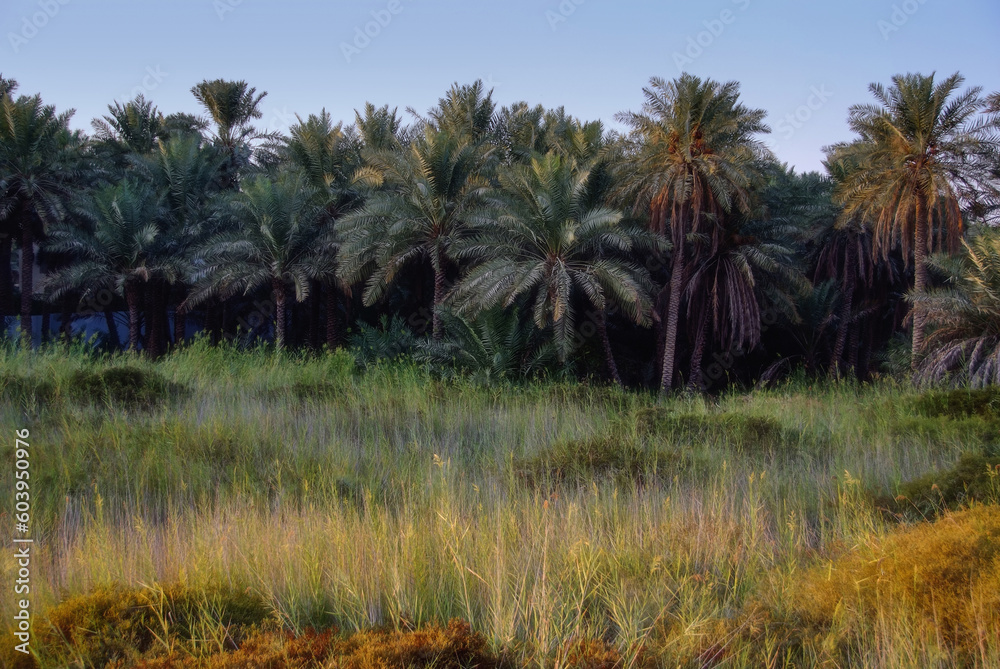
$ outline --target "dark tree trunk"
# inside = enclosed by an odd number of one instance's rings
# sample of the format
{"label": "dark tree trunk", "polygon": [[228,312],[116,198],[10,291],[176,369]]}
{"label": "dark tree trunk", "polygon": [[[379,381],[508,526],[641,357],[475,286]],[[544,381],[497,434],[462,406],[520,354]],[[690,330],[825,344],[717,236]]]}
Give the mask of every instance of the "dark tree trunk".
{"label": "dark tree trunk", "polygon": [[308,341],[309,348],[316,350],[321,349],[321,327],[322,287],[318,281],[313,281],[308,302],[309,314]]}
{"label": "dark tree trunk", "polygon": [[338,348],[340,335],[339,328],[339,294],[336,285],[330,285],[325,287],[326,291],[326,342],[328,347],[331,351]]}
{"label": "dark tree trunk", "polygon": [[231,331],[231,309],[228,300],[222,302],[221,307],[220,336],[220,341],[229,339],[228,333]]}
{"label": "dark tree trunk", "polygon": [[433,304],[432,327],[433,338],[440,341],[443,337],[443,326],[441,318],[441,308],[444,300],[445,292],[445,284],[446,280],[442,253],[436,249],[437,259],[434,270],[434,293]]}
{"label": "dark tree trunk", "polygon": [[137,353],[140,339],[140,300],[141,296],[139,286],[134,282],[128,282],[125,287],[125,295],[129,317],[129,351]]}
{"label": "dark tree trunk", "polygon": [[676,343],[682,291],[682,286],[685,269],[684,264],[684,235],[679,235],[679,243],[675,245],[673,263],[670,279],[670,294],[667,309],[667,320],[665,333],[663,361],[660,388],[662,392],[666,392],[672,387],[676,354]]}
{"label": "dark tree trunk", "polygon": [[689,387],[694,390],[703,390],[703,377],[702,362],[706,345],[707,323],[707,315],[703,313],[698,317],[699,321],[692,354],[690,366],[690,372]]}
{"label": "dark tree trunk", "polygon": [[281,351],[285,348],[286,334],[286,287],[283,281],[279,279],[273,279],[272,284],[275,306],[275,342],[277,351]]}
{"label": "dark tree trunk", "polygon": [[173,333],[170,326],[170,311],[169,313],[170,298],[172,289],[170,285],[165,285],[159,293],[159,303],[158,307],[159,315],[160,327],[164,344],[164,352],[173,346]]}
{"label": "dark tree trunk", "polygon": [[12,268],[12,250],[13,240],[11,235],[4,234],[0,236],[0,319],[4,316],[15,314]]}
{"label": "dark tree trunk", "polygon": [[[929,285],[929,273],[926,263],[928,244],[929,217],[926,199],[918,193],[916,207],[914,259],[915,280],[914,287],[914,292],[919,295],[925,292]],[[925,316],[922,308],[915,305],[913,309],[913,330],[911,367],[916,370],[919,360],[919,356],[923,350],[925,322]]]}
{"label": "dark tree trunk", "polygon": [[32,224],[30,211],[25,211],[22,222],[21,239],[20,284],[21,293],[20,314],[20,326],[22,339],[25,344],[30,347],[32,340],[33,282],[33,275],[35,256],[33,245],[34,241],[34,232]]}
{"label": "dark tree trunk", "polygon": [[158,295],[158,287],[154,284],[147,283],[145,287],[145,317],[147,348],[147,353],[149,357],[155,359],[159,357],[161,353],[161,330],[158,315],[159,315],[157,293]]}
{"label": "dark tree trunk", "polygon": [[[51,328],[51,315],[47,305],[43,304],[41,318],[41,329],[40,340],[43,345],[49,342],[49,336]],[[63,330],[61,326],[59,330]]]}
{"label": "dark tree trunk", "polygon": [[106,326],[109,334],[109,340],[108,340],[113,351],[117,351],[121,348],[121,344],[113,312],[110,307],[105,309],[104,314]]}
{"label": "dark tree trunk", "polygon": [[61,316],[60,335],[67,344],[72,341],[72,318],[74,311],[74,300],[70,297],[66,297],[62,300],[61,307]]}
{"label": "dark tree trunk", "polygon": [[222,307],[220,303],[212,301],[206,304],[205,311],[205,316],[206,326],[209,332],[210,337],[210,341],[213,346],[219,344],[221,336],[221,321],[222,323],[221,313]]}
{"label": "dark tree trunk", "polygon": [[841,366],[846,345],[847,338],[851,325],[851,316],[853,312],[853,296],[855,285],[856,259],[853,244],[848,244],[842,287],[842,300],[837,334],[830,364],[829,372],[832,377],[839,378],[842,374]]}
{"label": "dark tree trunk", "polygon": [[185,341],[186,335],[186,312],[178,306],[174,312],[174,346],[180,346]]}
{"label": "dark tree trunk", "polygon": [[605,312],[602,310],[596,313],[596,324],[602,341],[608,373],[612,380],[621,387],[622,383],[614,357],[607,331]]}
{"label": "dark tree trunk", "polygon": [[859,324],[855,323],[850,326],[849,341],[847,349],[847,365],[849,369],[853,369],[856,376],[860,379],[863,377],[863,372],[859,367],[858,361],[859,357]]}

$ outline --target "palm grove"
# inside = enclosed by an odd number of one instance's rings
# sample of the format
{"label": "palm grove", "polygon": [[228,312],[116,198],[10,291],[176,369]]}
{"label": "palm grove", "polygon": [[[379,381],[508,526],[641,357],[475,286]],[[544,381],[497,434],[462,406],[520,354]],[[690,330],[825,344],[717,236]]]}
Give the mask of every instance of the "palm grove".
{"label": "palm grove", "polygon": [[[857,139],[827,148],[826,174],[799,174],[778,163],[763,143],[765,112],[740,103],[739,85],[683,75],[672,81],[652,78],[640,110],[618,115],[627,132],[616,133],[558,110],[518,103],[499,109],[482,83],[452,87],[425,116],[367,104],[348,127],[325,112],[298,120],[285,135],[256,128],[264,95],[241,81],[204,81],[191,90],[207,117],[163,113],[142,97],[112,104],[89,135],[69,129],[70,115],[17,92],[17,81],[0,77],[0,307],[30,346],[33,315],[42,315],[42,339],[71,339],[74,316],[104,315],[109,333],[101,346],[158,356],[199,330],[212,340],[310,350],[352,345],[361,359],[410,355],[442,372],[511,380],[539,375],[565,375],[666,389],[767,381],[799,369],[810,375],[866,377],[883,369],[913,369],[919,382],[1000,384],[1000,238],[992,228],[1000,198],[1000,96],[964,87],[962,77],[896,76],[890,86],[871,85],[872,101],[851,107],[848,122]],[[128,340],[119,341],[116,318],[127,319]],[[51,313],[61,314],[59,335],[50,332]],[[46,270],[38,287],[32,278],[36,262]]]}

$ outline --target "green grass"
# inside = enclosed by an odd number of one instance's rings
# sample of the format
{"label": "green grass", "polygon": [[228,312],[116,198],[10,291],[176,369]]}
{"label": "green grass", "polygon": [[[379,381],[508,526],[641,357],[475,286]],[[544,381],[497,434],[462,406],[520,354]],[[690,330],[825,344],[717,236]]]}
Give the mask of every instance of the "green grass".
{"label": "green grass", "polygon": [[[668,399],[606,387],[550,382],[492,388],[459,379],[443,382],[409,363],[373,364],[360,372],[347,352],[315,357],[214,349],[201,342],[154,363],[126,357],[105,360],[78,352],[0,353],[0,420],[5,434],[31,429],[33,518],[37,547],[32,597],[42,665],[90,666],[83,651],[50,635],[45,615],[66,599],[123,588],[250,593],[266,608],[267,620],[299,636],[309,628],[335,627],[343,634],[385,627],[400,631],[461,618],[483,635],[496,655],[517,666],[565,667],[570,643],[583,639],[622,666],[728,666],[997,666],[1000,645],[995,636],[971,644],[975,629],[955,635],[947,618],[934,625],[886,610],[847,616],[845,606],[871,606],[870,599],[844,600],[841,609],[819,622],[785,600],[826,567],[892,537],[901,522],[947,522],[951,510],[979,505],[996,514],[996,481],[976,469],[973,486],[962,486],[970,458],[992,463],[998,447],[991,402],[941,400],[888,381],[875,386],[795,383],[749,394]],[[915,516],[885,512],[885,502],[924,491],[937,472],[951,497]],[[0,579],[9,584],[15,572],[10,531],[0,534]],[[0,630],[14,615],[15,598],[0,597]],[[197,653],[226,649],[189,640],[176,646]],[[207,615],[202,636],[218,635],[225,622]],[[0,499],[13,500],[13,477],[0,476]],[[1000,611],[987,607],[978,612],[986,622],[1000,620]],[[3,461],[12,463],[13,437],[3,442]],[[166,654],[170,639],[143,652]],[[981,546],[1000,545],[1000,537],[985,534]]]}

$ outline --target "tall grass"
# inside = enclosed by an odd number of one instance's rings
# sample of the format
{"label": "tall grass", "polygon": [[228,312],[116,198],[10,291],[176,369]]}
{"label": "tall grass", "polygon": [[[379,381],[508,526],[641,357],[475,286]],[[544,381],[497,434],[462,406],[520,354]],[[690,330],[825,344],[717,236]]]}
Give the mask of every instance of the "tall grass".
{"label": "tall grass", "polygon": [[[37,631],[57,603],[108,586],[178,585],[207,591],[222,586],[259,597],[274,622],[298,634],[311,627],[359,632],[384,625],[403,630],[461,617],[519,665],[554,666],[566,661],[568,641],[586,639],[607,641],[628,667],[649,661],[662,666],[817,666],[824,661],[866,666],[988,666],[1000,657],[1000,643],[987,627],[953,635],[954,620],[943,614],[936,627],[921,616],[899,615],[907,600],[850,596],[816,585],[819,573],[875,555],[899,530],[899,517],[881,508],[879,500],[895,498],[906,482],[952,466],[964,453],[987,453],[998,440],[992,415],[927,417],[905,385],[797,384],[746,394],[661,400],[651,395],[563,382],[489,388],[460,380],[443,382],[409,363],[374,365],[359,373],[346,352],[312,357],[212,348],[201,342],[155,363],[125,357],[103,358],[60,351],[0,354],[0,421],[6,434],[27,426],[33,435],[32,484],[38,542],[33,594]],[[104,373],[124,368],[136,371],[152,389],[137,402]],[[978,606],[979,624],[1000,620],[994,600],[968,592]],[[15,574],[9,532],[0,539],[2,582]],[[962,500],[996,517],[996,495]],[[811,587],[835,603],[826,609],[799,595]],[[985,531],[982,549],[1000,555],[1000,538]],[[0,499],[12,499],[13,478],[0,477]],[[0,597],[0,617],[9,622],[16,602]],[[976,587],[993,576],[975,573],[957,586]],[[86,397],[77,390],[82,378],[101,378]]]}

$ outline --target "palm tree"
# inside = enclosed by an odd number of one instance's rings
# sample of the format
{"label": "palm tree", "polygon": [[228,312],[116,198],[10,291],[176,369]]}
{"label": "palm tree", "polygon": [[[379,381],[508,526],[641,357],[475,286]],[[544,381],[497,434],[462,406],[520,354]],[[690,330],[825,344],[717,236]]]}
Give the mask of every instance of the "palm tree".
{"label": "palm tree", "polygon": [[939,383],[951,381],[961,386],[984,387],[990,385],[1000,385],[1000,236],[994,230],[984,231],[969,242],[963,242],[965,253],[957,263],[933,262],[941,270],[953,270],[949,288],[913,295],[914,302],[924,310],[930,331],[926,341],[928,353],[921,362],[916,379],[918,383]]}
{"label": "palm tree", "polygon": [[367,153],[368,168],[361,171],[359,178],[371,185],[384,185],[383,189],[374,191],[362,208],[343,217],[338,225],[343,242],[339,275],[348,283],[367,278],[363,298],[365,305],[373,304],[384,296],[403,268],[415,262],[430,263],[434,276],[432,328],[434,338],[440,339],[443,333],[439,312],[446,296],[448,267],[455,260],[452,249],[468,228],[468,222],[480,212],[490,185],[481,173],[490,151],[450,133],[427,128],[424,135],[407,149],[397,152]]}
{"label": "palm tree", "polygon": [[[962,236],[962,207],[998,193],[991,173],[996,165],[997,145],[987,118],[977,116],[986,105],[977,86],[955,95],[964,80],[958,73],[936,84],[933,75],[896,75],[890,88],[875,83],[869,87],[878,104],[851,106],[848,125],[860,136],[854,142],[836,145],[829,151],[832,159],[848,159],[855,165],[837,190],[837,198],[844,206],[844,217],[860,217],[872,225],[874,251],[885,259],[892,246],[900,245],[907,264],[912,254],[914,265],[914,292],[924,294],[931,285],[926,259],[932,248],[955,250]],[[912,363],[916,368],[923,345],[926,321],[918,301],[913,311]]]}
{"label": "palm tree", "polygon": [[[162,224],[163,210],[160,198],[148,184],[127,180],[117,185],[101,187],[74,206],[74,215],[82,224],[62,223],[54,227],[47,246],[50,250],[74,255],[75,262],[49,276],[45,282],[50,299],[59,299],[69,294],[82,293],[84,298],[102,290],[112,290],[123,296],[127,304],[129,320],[129,350],[136,351],[139,345],[141,321],[140,316],[143,291],[158,280],[170,283],[179,279],[188,270],[186,261],[173,252],[173,241]],[[151,334],[151,326],[147,318],[147,334]]]}
{"label": "palm tree", "polygon": [[[20,274],[21,303],[20,316],[22,337],[30,342],[34,290],[33,279],[36,240],[43,236],[45,228],[52,225],[59,219],[67,192],[67,184],[72,175],[70,160],[72,152],[80,143],[80,138],[67,130],[72,111],[57,115],[53,106],[43,104],[40,96],[22,96],[15,100],[9,93],[0,97],[0,180],[4,188],[0,199],[0,222],[6,234],[1,239],[0,261],[10,258],[10,244],[13,236],[19,234],[21,251]],[[0,271],[10,272],[9,262]],[[10,83],[3,87],[12,90]]]}
{"label": "palm tree", "polygon": [[[360,203],[361,195],[354,183],[354,174],[361,165],[360,140],[353,132],[345,132],[340,124],[334,124],[325,108],[319,116],[311,115],[304,122],[300,117],[290,130],[290,135],[285,141],[283,156],[288,163],[301,171],[316,194],[316,202],[322,210],[321,225],[332,228],[337,220]],[[350,287],[338,279],[335,272],[319,280],[326,293],[326,343],[332,350],[339,342],[338,314],[340,309],[340,297],[342,293],[350,294]],[[318,327],[320,296],[318,289],[311,299],[314,305],[312,319],[314,327]],[[313,337],[313,345],[317,344],[317,337]]]}
{"label": "palm tree", "polygon": [[761,306],[765,304],[793,316],[795,296],[807,289],[808,283],[796,268],[790,243],[792,229],[782,220],[758,218],[741,220],[730,216],[719,233],[715,251],[701,255],[686,286],[689,322],[695,332],[691,363],[689,385],[699,389],[703,384],[702,360],[708,341],[715,341],[726,351],[751,350],[759,344],[762,330]]}
{"label": "palm tree", "polygon": [[666,392],[672,386],[675,367],[677,331],[691,250],[687,243],[691,234],[709,234],[708,249],[714,249],[717,229],[725,215],[735,211],[749,212],[752,188],[760,175],[760,164],[770,153],[754,135],[770,131],[763,122],[765,110],[752,110],[739,103],[739,86],[737,82],[720,83],[685,74],[670,83],[655,77],[644,91],[645,102],[641,113],[621,113],[617,118],[631,127],[630,144],[623,160],[621,197],[632,205],[636,212],[649,211],[651,231],[670,238],[673,245],[671,269],[666,287],[666,322],[663,337],[661,390]]}
{"label": "palm tree", "polygon": [[[171,252],[179,257],[190,258],[197,245],[215,231],[211,217],[213,198],[217,193],[218,178],[225,157],[211,146],[206,146],[202,137],[194,133],[178,133],[158,141],[153,152],[146,156],[132,158],[134,167],[153,187],[162,200],[164,225],[171,241]],[[186,328],[186,313],[180,306],[184,301],[188,287],[186,278],[175,282],[172,289],[174,305],[174,341],[178,344],[184,340]],[[156,305],[158,318],[163,318],[160,305]]]}
{"label": "palm tree", "polygon": [[397,150],[402,147],[400,136],[403,131],[402,122],[395,109],[390,110],[388,105],[378,108],[369,102],[365,106],[364,113],[355,111],[355,128],[365,149],[373,153]]}
{"label": "palm tree", "polygon": [[459,308],[473,314],[500,306],[508,309],[524,296],[528,299],[535,324],[541,330],[551,326],[560,361],[565,364],[576,343],[577,301],[584,300],[591,306],[596,327],[602,343],[610,377],[621,384],[607,332],[606,313],[613,303],[637,324],[648,324],[650,281],[644,270],[626,258],[644,240],[641,233],[622,224],[623,213],[606,207],[589,206],[589,170],[576,168],[574,162],[551,153],[534,159],[531,165],[510,167],[500,173],[500,183],[506,196],[500,199],[498,215],[481,219],[479,235],[462,244],[462,256],[471,258],[486,257],[486,261],[471,270],[454,293]]}
{"label": "palm tree", "polygon": [[155,150],[158,140],[166,136],[163,114],[140,94],[134,100],[124,103],[116,102],[108,106],[109,114],[92,122],[98,147],[105,150],[109,154],[109,159],[119,166],[124,167],[127,155],[146,155]]}
{"label": "palm tree", "polygon": [[215,235],[197,255],[199,267],[194,276],[198,282],[186,302],[192,306],[212,297],[228,298],[239,294],[248,295],[263,288],[271,289],[275,313],[275,343],[279,351],[285,349],[288,288],[293,287],[296,301],[301,302],[308,297],[312,281],[329,275],[335,270],[329,232],[319,225],[319,209],[315,204],[315,195],[300,174],[283,173],[274,181],[263,175],[249,179],[239,194],[233,194],[228,202],[228,214],[232,221],[232,230]]}
{"label": "palm tree", "polygon": [[442,340],[427,340],[418,342],[414,356],[417,361],[429,363],[438,369],[453,368],[484,382],[508,381],[544,372],[556,361],[556,352],[551,343],[542,342],[538,330],[530,319],[523,318],[517,309],[494,308],[472,320],[447,310],[441,314],[448,337]]}
{"label": "palm tree", "polygon": [[425,125],[437,131],[445,131],[451,135],[474,143],[489,140],[493,134],[495,126],[495,104],[492,99],[492,90],[487,91],[484,84],[480,79],[470,85],[454,84],[436,106],[429,111],[427,118],[422,117],[411,108],[407,110]]}
{"label": "palm tree", "polygon": [[203,81],[191,89],[193,94],[206,110],[216,125],[215,141],[228,158],[223,173],[223,188],[232,189],[238,185],[239,172],[250,164],[253,152],[251,141],[273,137],[258,131],[252,124],[253,120],[262,118],[260,105],[267,92],[257,94],[255,88],[251,87],[244,81],[230,81],[220,79]]}

